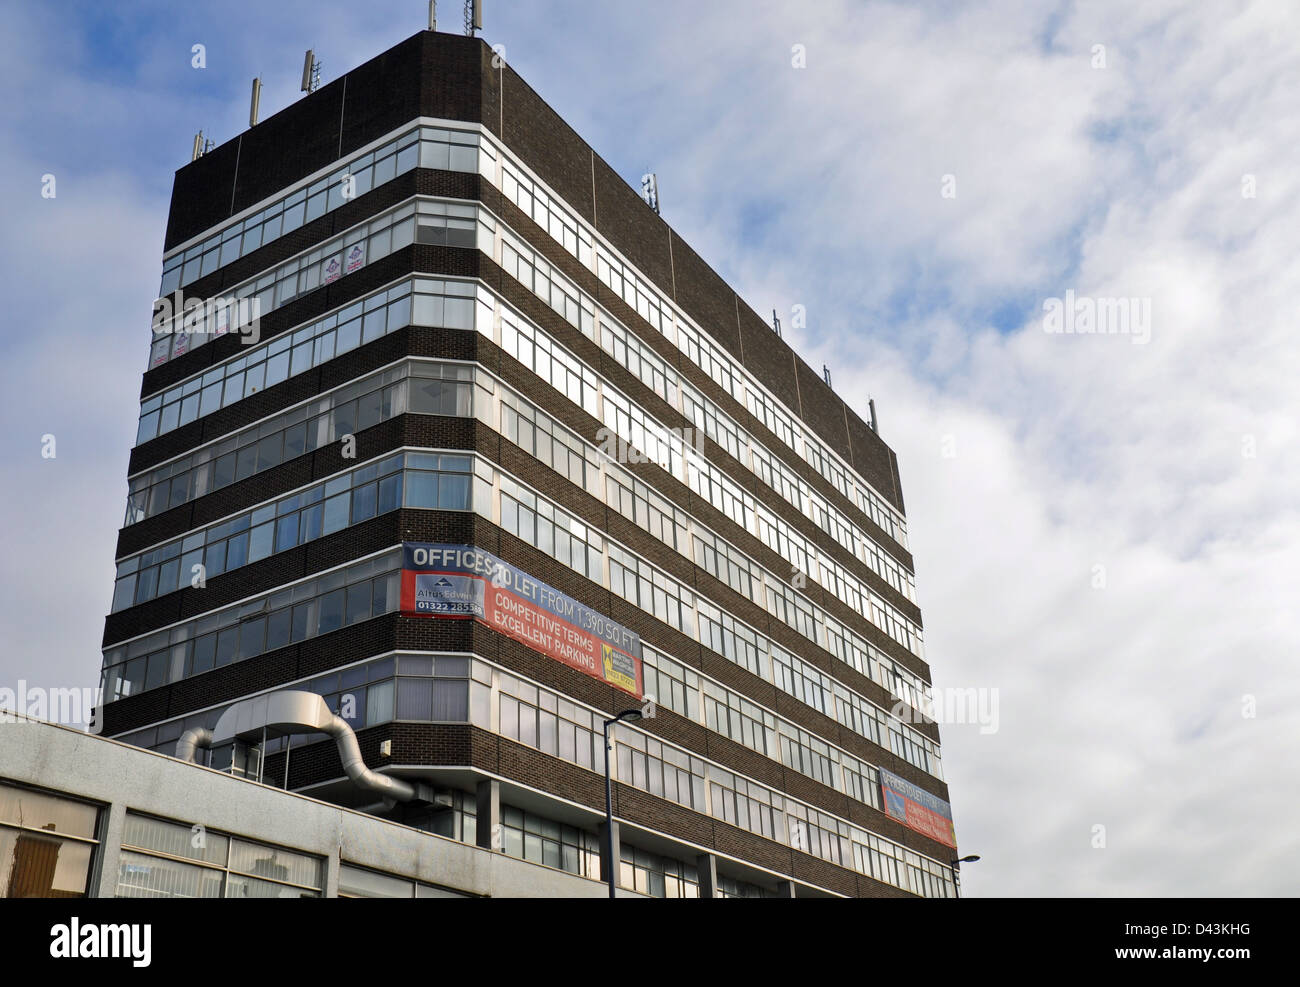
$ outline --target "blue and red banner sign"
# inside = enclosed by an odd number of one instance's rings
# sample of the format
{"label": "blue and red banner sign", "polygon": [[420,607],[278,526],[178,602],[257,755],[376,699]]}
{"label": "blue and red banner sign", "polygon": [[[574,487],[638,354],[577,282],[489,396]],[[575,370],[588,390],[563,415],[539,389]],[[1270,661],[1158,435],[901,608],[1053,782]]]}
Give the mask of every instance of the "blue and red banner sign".
{"label": "blue and red banner sign", "polygon": [[955,832],[949,803],[928,792],[916,785],[882,768],[879,770],[883,800],[886,814],[910,828],[950,847],[956,848]]}
{"label": "blue and red banner sign", "polygon": [[414,616],[475,619],[539,652],[640,698],[643,692],[642,653],[639,635],[480,548],[469,545],[405,543],[401,589],[401,611]]}

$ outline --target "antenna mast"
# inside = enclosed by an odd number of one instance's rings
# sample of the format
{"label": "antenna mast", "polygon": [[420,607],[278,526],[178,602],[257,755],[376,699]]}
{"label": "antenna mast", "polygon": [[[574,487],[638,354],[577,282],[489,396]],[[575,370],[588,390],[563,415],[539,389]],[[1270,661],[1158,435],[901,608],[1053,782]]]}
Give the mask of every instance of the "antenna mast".
{"label": "antenna mast", "polygon": [[305,54],[304,64],[300,91],[310,94],[319,88],[321,79],[321,63],[317,61],[314,55],[314,50],[308,49]]}
{"label": "antenna mast", "polygon": [[258,115],[260,103],[260,96],[262,85],[260,77],[255,77],[252,81],[250,104],[249,123],[249,128],[256,127],[258,120]]}
{"label": "antenna mast", "polygon": [[657,185],[657,176],[653,173],[647,172],[641,178],[641,192],[643,200],[653,209],[656,215],[660,215],[660,209]]}
{"label": "antenna mast", "polygon": [[192,161],[196,160],[214,147],[214,142],[210,139],[204,138],[203,132],[199,131],[195,136],[193,144],[192,155]]}

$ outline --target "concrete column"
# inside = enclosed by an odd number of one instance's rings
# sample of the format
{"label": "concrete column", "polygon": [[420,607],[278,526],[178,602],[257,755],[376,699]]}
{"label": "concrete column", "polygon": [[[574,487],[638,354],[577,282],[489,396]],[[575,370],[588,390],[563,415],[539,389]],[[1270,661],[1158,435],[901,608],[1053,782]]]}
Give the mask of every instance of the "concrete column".
{"label": "concrete column", "polygon": [[[491,850],[503,850],[504,842],[499,829],[501,820],[500,803],[500,784],[498,780],[488,779],[479,782],[476,791],[476,846]],[[494,846],[494,835],[498,845]]]}
{"label": "concrete column", "polygon": [[125,804],[116,802],[111,804],[104,810],[106,817],[102,824],[98,860],[91,874],[88,890],[89,897],[114,898],[119,875],[121,846],[124,833],[126,810]]}
{"label": "concrete column", "polygon": [[718,898],[717,859],[714,854],[699,854],[696,859],[696,864],[699,881],[699,892],[700,898]]}
{"label": "concrete column", "polygon": [[[621,845],[620,840],[619,823],[615,820],[612,825],[612,850],[613,856],[612,865],[616,888],[618,887],[620,874]],[[600,842],[601,880],[608,882],[611,865],[611,861],[607,859],[607,852],[606,823],[602,821],[598,827],[598,837]]]}
{"label": "concrete column", "polygon": [[796,885],[791,881],[780,881],[777,886],[778,897],[796,898]]}
{"label": "concrete column", "polygon": [[339,852],[329,854],[326,858],[326,870],[324,886],[322,893],[325,898],[338,898],[339,884],[341,873],[341,860]]}

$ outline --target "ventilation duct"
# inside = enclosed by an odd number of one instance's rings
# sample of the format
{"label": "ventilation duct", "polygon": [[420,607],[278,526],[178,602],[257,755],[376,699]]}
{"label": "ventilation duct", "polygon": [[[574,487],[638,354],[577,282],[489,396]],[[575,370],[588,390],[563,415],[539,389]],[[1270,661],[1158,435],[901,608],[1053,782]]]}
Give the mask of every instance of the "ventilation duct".
{"label": "ventilation duct", "polygon": [[355,733],[347,722],[330,711],[323,698],[313,693],[295,690],[285,690],[240,701],[228,708],[211,730],[196,728],[185,731],[177,742],[176,757],[193,762],[198,748],[212,748],[234,741],[261,741],[265,730],[286,733],[324,733],[334,738],[345,774],[357,787],[395,802],[430,801],[426,787],[377,773],[368,768],[363,760]]}

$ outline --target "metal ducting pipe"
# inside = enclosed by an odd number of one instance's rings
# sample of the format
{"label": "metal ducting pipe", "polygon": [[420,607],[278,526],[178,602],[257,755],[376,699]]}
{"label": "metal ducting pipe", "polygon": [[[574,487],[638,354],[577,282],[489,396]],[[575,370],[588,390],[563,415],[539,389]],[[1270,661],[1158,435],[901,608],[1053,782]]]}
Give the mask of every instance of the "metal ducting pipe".
{"label": "metal ducting pipe", "polygon": [[212,732],[205,728],[199,727],[186,730],[178,739],[175,756],[182,760],[194,762],[198,748],[210,748],[212,744]]}
{"label": "metal ducting pipe", "polygon": [[260,741],[266,729],[287,733],[324,733],[334,738],[345,774],[358,787],[394,801],[409,802],[420,796],[416,786],[397,778],[380,774],[368,768],[363,760],[355,733],[345,720],[331,712],[321,696],[296,690],[284,690],[237,702],[224,712],[213,729],[195,728],[185,731],[177,742],[176,757],[193,762],[198,748],[210,748],[235,740]]}
{"label": "metal ducting pipe", "polygon": [[416,796],[416,791],[413,786],[399,779],[377,773],[368,768],[363,760],[355,733],[347,722],[337,715],[333,715],[331,721],[323,730],[335,739],[344,772],[358,787],[381,794],[387,798],[402,802],[412,801]]}

